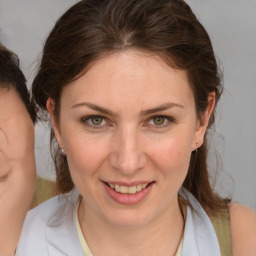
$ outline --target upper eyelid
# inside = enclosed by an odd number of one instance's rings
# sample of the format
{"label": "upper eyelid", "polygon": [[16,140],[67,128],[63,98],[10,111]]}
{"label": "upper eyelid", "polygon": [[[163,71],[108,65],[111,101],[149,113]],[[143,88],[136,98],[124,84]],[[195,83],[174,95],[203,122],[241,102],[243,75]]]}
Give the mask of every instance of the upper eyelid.
{"label": "upper eyelid", "polygon": [[164,118],[170,121],[174,121],[175,119],[173,117],[164,115],[155,115],[150,117],[146,120],[151,120],[158,117]]}
{"label": "upper eyelid", "polygon": [[[165,115],[155,115],[148,117],[146,120],[147,122],[154,119],[154,118],[161,117],[167,119],[169,121],[173,121],[174,123],[175,119],[173,117]],[[101,115],[87,115],[89,116],[85,116],[81,118],[82,122],[84,122],[90,119],[90,118],[97,117],[102,118],[106,122],[110,119],[106,117]],[[98,126],[96,125],[90,125],[93,126]],[[99,127],[102,125],[98,125]],[[161,126],[160,124],[159,127]]]}
{"label": "upper eyelid", "polygon": [[84,116],[80,119],[83,121],[85,121],[91,118],[93,118],[97,117],[101,118],[105,120],[107,119],[107,117],[99,115],[87,115],[89,116]]}
{"label": "upper eyelid", "polygon": [[170,116],[166,115],[160,115],[162,114],[158,115],[151,116],[147,119],[151,119],[155,118],[160,117],[168,119],[174,119]]}

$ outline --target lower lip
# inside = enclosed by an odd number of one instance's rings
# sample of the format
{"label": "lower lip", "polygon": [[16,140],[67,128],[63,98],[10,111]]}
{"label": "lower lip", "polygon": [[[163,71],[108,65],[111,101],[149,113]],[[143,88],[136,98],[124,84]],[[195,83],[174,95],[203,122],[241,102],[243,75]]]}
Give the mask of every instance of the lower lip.
{"label": "lower lip", "polygon": [[116,202],[120,204],[127,205],[137,204],[138,203],[142,201],[150,192],[154,183],[155,182],[150,183],[146,188],[134,194],[124,194],[116,192],[115,190],[110,188],[107,184],[103,182],[105,188],[109,196]]}

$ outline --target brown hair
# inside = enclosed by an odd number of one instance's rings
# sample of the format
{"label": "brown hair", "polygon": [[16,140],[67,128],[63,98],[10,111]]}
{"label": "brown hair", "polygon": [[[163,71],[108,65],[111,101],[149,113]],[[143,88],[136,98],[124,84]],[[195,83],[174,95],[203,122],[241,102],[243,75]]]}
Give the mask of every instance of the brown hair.
{"label": "brown hair", "polygon": [[20,69],[19,64],[19,60],[17,55],[9,50],[0,43],[0,83],[1,81],[0,89],[3,88],[9,89],[10,88],[14,88],[21,98],[27,109],[33,122],[35,123],[36,119],[36,112],[34,106],[34,105],[30,100],[30,95],[26,86],[26,80],[24,75]]}
{"label": "brown hair", "polygon": [[[58,122],[60,99],[62,88],[88,70],[90,64],[99,58],[102,54],[129,49],[144,49],[160,55],[171,67],[179,69],[186,70],[194,93],[196,108],[199,118],[205,111],[208,105],[208,94],[215,91],[217,103],[221,94],[222,88],[221,81],[211,42],[207,33],[195,16],[189,6],[181,0],[82,0],[69,9],[57,22],[46,41],[40,67],[33,83],[33,95],[36,102],[42,110],[46,110],[46,101],[50,96],[55,102],[55,117]],[[223,202],[214,192],[210,184],[206,160],[207,156],[207,144],[205,136],[204,144],[198,149],[197,153],[193,152],[188,173],[183,185],[186,189],[192,193],[207,211],[217,211],[223,207]],[[66,158],[62,157],[55,146],[54,157],[57,176],[57,185],[61,193],[69,192],[74,186],[70,175]],[[214,112],[209,123],[210,128],[214,122]],[[52,143],[55,134],[52,133]]]}

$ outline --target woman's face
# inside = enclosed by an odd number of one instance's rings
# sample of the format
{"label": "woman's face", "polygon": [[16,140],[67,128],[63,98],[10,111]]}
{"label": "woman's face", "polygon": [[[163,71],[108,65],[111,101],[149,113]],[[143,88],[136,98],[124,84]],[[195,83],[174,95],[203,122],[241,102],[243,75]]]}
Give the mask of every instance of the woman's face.
{"label": "woman's face", "polygon": [[[109,223],[121,226],[139,226],[169,214],[177,207],[177,194],[186,176],[192,151],[202,144],[208,118],[199,121],[196,114],[193,94],[185,71],[171,69],[159,56],[141,51],[129,50],[101,57],[83,76],[64,88],[61,96],[60,117],[59,124],[54,127],[59,144],[64,148],[73,181],[83,198],[83,203],[87,215],[96,216]],[[52,100],[48,100],[47,104],[51,117],[53,108]]]}

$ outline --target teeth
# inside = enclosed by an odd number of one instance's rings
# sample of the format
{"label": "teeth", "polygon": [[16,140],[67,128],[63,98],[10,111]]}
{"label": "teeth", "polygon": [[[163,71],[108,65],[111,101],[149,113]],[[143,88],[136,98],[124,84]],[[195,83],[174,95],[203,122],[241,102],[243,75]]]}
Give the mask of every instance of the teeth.
{"label": "teeth", "polygon": [[129,188],[125,186],[120,186],[120,193],[125,194],[129,193],[128,192],[128,190]]}
{"label": "teeth", "polygon": [[119,185],[114,185],[115,187],[114,188],[116,192],[120,192],[120,188]]}
{"label": "teeth", "polygon": [[137,185],[136,189],[137,191],[141,191],[142,189],[142,185]]}
{"label": "teeth", "polygon": [[136,187],[137,186],[131,186],[133,187],[129,187],[128,190],[129,194],[135,194],[137,192]]}
{"label": "teeth", "polygon": [[144,184],[140,184],[136,186],[136,185],[128,187],[129,186],[125,186],[114,184],[108,184],[111,188],[117,192],[124,194],[134,194],[144,189],[145,189],[148,184],[148,183]]}
{"label": "teeth", "polygon": [[143,184],[142,186],[142,190],[143,189],[149,184]]}

